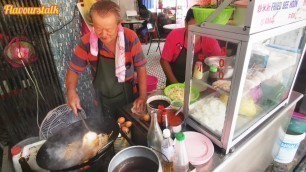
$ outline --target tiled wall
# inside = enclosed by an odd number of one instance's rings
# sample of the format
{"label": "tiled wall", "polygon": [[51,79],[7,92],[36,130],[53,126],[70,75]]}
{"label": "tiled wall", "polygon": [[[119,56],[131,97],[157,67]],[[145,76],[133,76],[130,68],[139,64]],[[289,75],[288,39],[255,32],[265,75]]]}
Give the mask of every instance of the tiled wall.
{"label": "tiled wall", "polygon": [[[48,2],[58,5],[60,9],[60,15],[44,16],[44,20],[46,24],[51,26],[55,30],[61,27],[70,21],[70,23],[58,31],[50,35],[50,39],[49,40],[54,58],[61,86],[63,90],[64,94],[66,94],[65,81],[65,76],[67,68],[68,63],[73,52],[74,48],[81,37],[81,16],[77,8],[75,10],[76,4],[76,0],[41,0],[41,4],[49,5]],[[82,107],[85,109],[86,113],[90,113],[93,105],[93,90],[88,69],[84,74],[80,76],[79,81],[78,88],[77,88],[81,102]],[[52,30],[50,27],[46,26],[48,31],[51,32]]]}

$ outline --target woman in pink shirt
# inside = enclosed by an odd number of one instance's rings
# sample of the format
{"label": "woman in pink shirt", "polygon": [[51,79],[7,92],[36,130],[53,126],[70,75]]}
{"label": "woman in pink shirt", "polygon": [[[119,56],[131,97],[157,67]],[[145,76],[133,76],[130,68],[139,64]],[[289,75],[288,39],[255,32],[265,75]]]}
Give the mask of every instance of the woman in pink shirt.
{"label": "woman in pink shirt", "polygon": [[[167,78],[167,82],[166,85],[177,83],[183,83],[185,80],[185,74],[187,54],[188,25],[196,24],[193,13],[192,9],[189,9],[186,15],[185,20],[185,28],[176,29],[171,31],[167,37],[163,50],[162,55],[160,62],[164,72]],[[216,56],[221,55],[221,49],[216,39],[206,37],[202,36],[202,38],[195,42],[200,42],[196,46],[194,50],[196,55],[201,54],[205,57]],[[196,61],[196,59],[193,60]]]}

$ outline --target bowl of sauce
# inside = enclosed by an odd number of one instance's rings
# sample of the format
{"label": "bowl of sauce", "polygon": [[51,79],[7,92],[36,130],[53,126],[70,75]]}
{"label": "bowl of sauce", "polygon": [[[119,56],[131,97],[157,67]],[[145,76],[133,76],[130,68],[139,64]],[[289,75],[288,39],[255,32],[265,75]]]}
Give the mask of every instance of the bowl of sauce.
{"label": "bowl of sauce", "polygon": [[170,108],[171,100],[167,97],[163,95],[156,95],[152,96],[148,98],[146,103],[147,105],[147,109],[149,113],[154,110],[158,110],[158,106],[162,106],[166,109]]}
{"label": "bowl of sauce", "polygon": [[178,111],[174,109],[165,109],[164,111],[160,111],[158,114],[158,122],[162,129],[164,128],[163,124],[163,120],[162,115],[167,115],[168,124],[169,130],[170,128],[171,133],[176,133],[180,132],[182,128],[181,125],[183,124],[184,120],[184,114],[181,112],[177,113],[179,114],[175,116],[175,113]]}

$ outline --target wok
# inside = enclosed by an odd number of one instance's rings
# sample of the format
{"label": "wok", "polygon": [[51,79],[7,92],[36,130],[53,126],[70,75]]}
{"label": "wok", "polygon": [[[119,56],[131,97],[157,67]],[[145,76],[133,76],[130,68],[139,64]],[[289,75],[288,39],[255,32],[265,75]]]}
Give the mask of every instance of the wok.
{"label": "wok", "polygon": [[[77,141],[82,141],[84,134],[88,132],[88,131],[83,124],[82,121],[78,121],[68,126],[47,139],[47,140],[38,151],[36,159],[38,165],[42,168],[53,171],[66,171],[79,169],[85,166],[92,164],[105,154],[106,150],[111,147],[113,143],[118,136],[119,132],[119,127],[117,123],[114,119],[108,118],[103,118],[100,120],[96,118],[88,118],[83,120],[90,126],[90,129],[98,134],[103,133],[108,134],[112,133],[108,140],[108,143],[100,150],[99,150],[95,156],[91,158],[86,162],[82,162],[75,160],[67,160],[63,158],[59,158],[59,154],[64,154],[64,150],[68,145]],[[78,149],[74,150],[78,152]],[[82,154],[79,155],[82,156]]]}

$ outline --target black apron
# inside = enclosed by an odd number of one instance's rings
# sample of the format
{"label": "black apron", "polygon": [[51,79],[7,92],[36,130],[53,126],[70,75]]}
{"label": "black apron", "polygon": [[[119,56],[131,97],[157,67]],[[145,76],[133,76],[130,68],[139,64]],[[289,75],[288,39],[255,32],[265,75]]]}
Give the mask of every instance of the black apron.
{"label": "black apron", "polygon": [[132,82],[126,81],[128,82],[120,83],[119,84],[118,79],[115,74],[115,59],[113,58],[109,58],[99,55],[98,60],[95,77],[93,81],[93,85],[99,102],[102,107],[103,115],[105,116],[109,116],[114,117],[117,108],[121,107],[133,101],[133,87]]}
{"label": "black apron", "polygon": [[[176,60],[176,61],[170,63],[171,68],[173,73],[176,78],[176,80],[180,83],[184,83],[185,81],[186,64],[187,54],[187,48],[184,47],[185,42],[185,38],[186,30],[184,33],[184,37],[183,44],[182,48]],[[166,87],[167,86],[171,84],[167,77],[166,83]],[[197,55],[193,62],[194,65],[197,59]]]}

